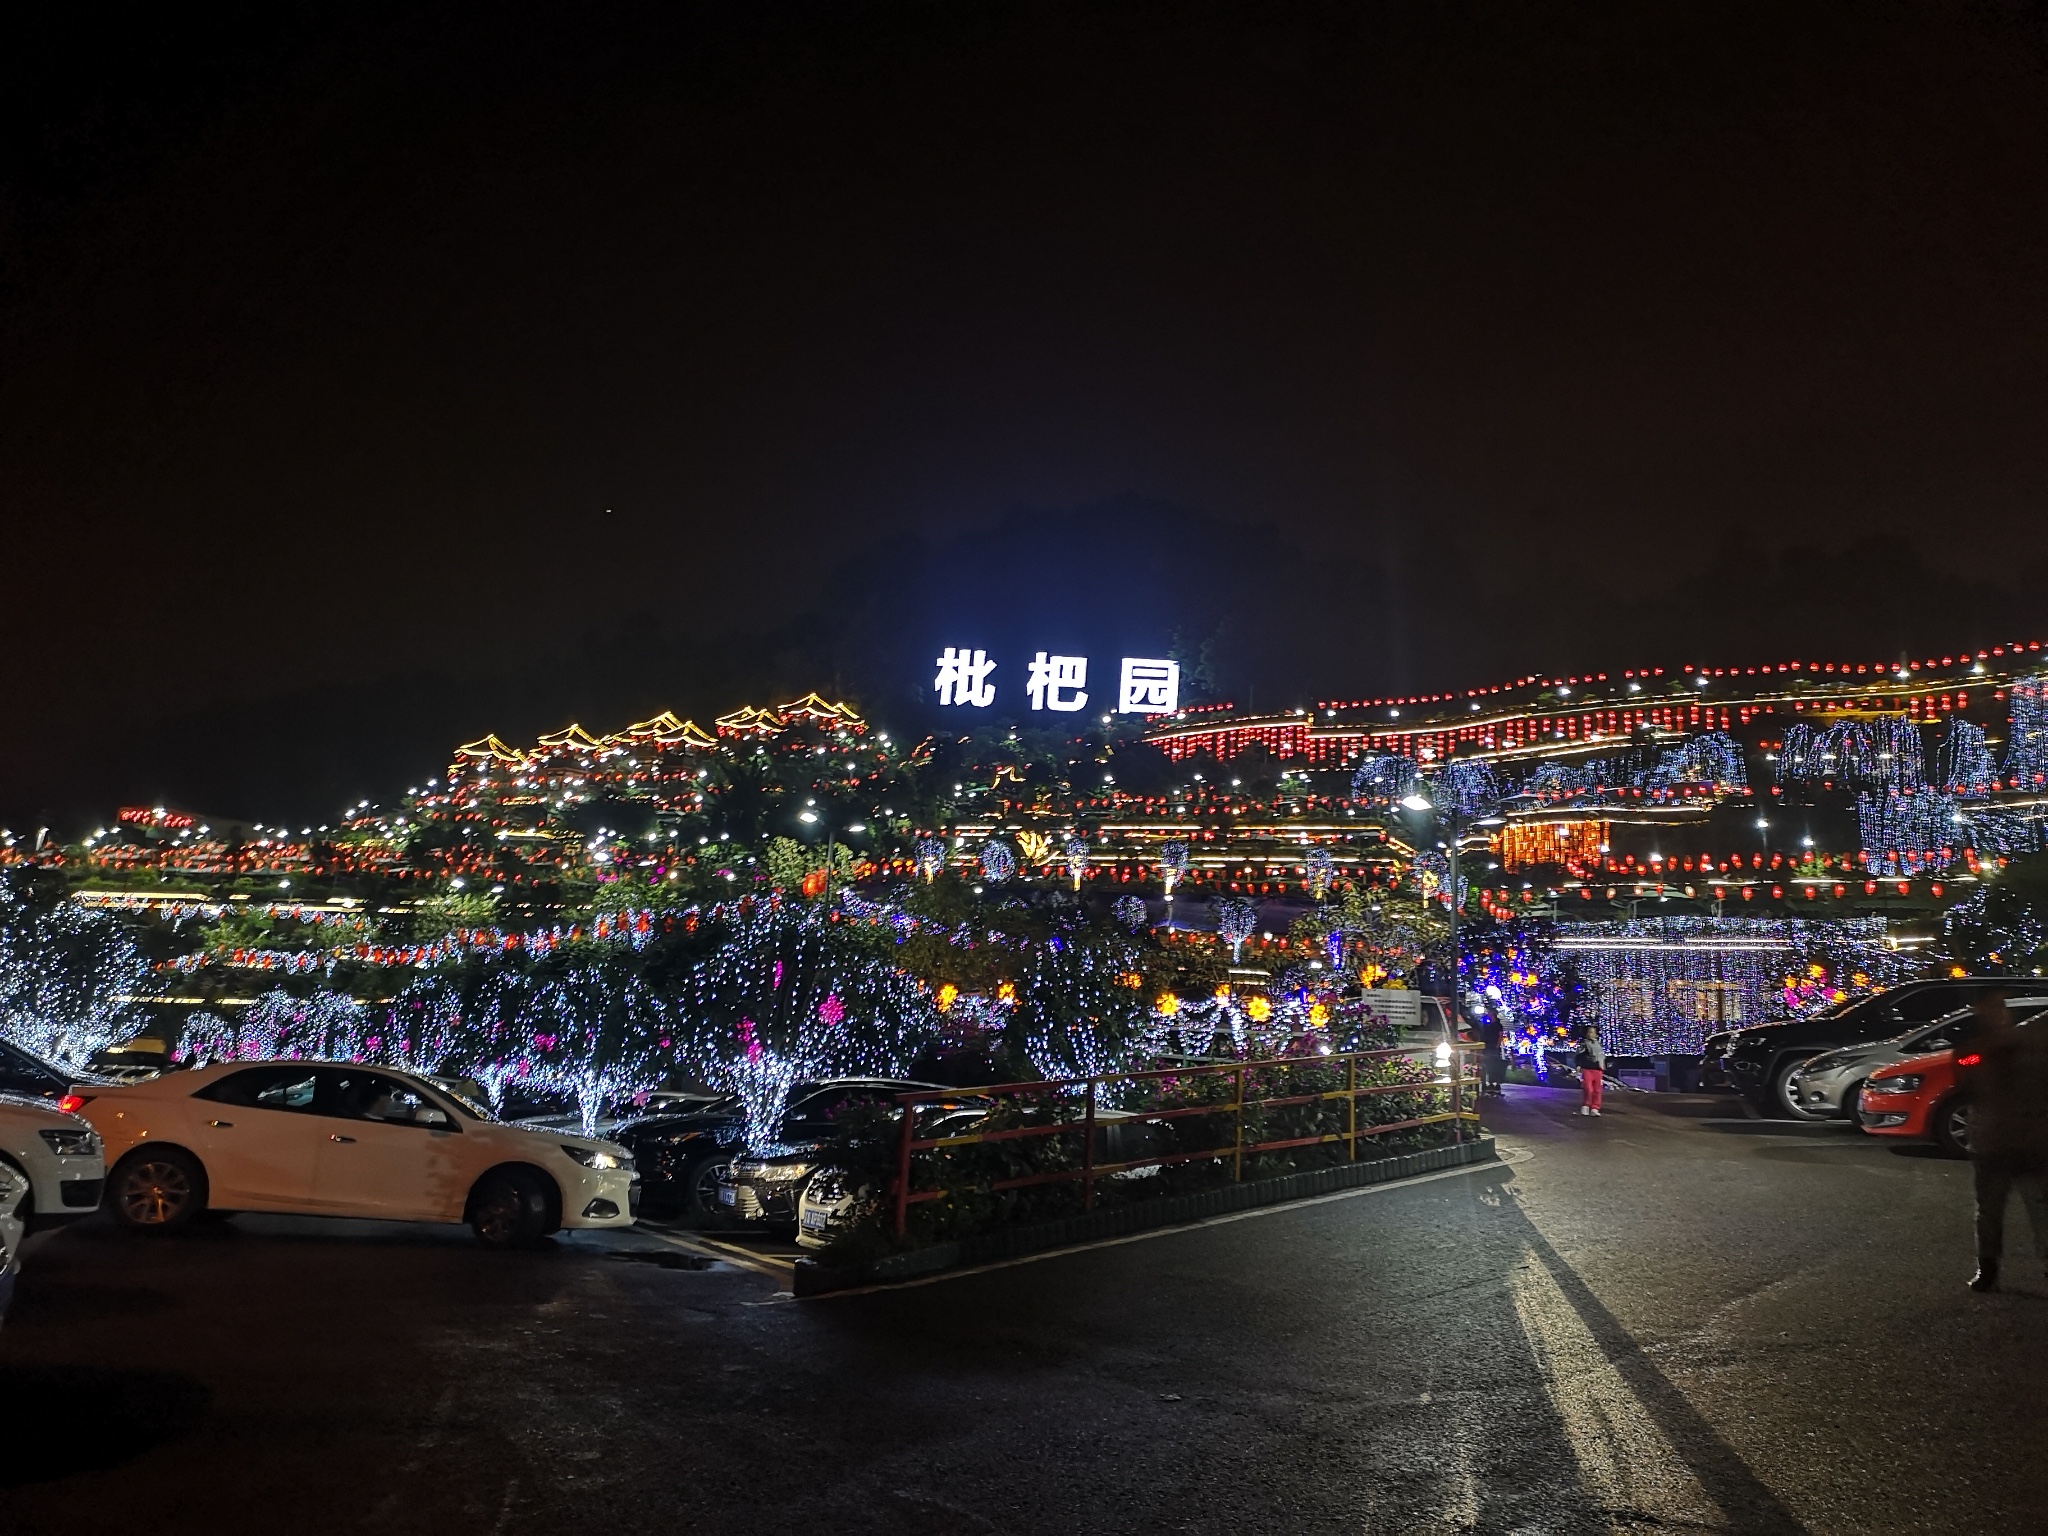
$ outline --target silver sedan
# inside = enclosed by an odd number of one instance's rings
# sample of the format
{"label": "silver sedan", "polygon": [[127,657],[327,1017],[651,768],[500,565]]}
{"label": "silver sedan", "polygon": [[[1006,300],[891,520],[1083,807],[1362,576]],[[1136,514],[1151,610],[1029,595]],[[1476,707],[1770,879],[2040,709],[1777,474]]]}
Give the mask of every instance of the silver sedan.
{"label": "silver sedan", "polygon": [[[1788,1078],[1786,1096],[1810,1120],[1837,1118],[1855,1120],[1862,1083],[1875,1070],[1911,1058],[1950,1049],[1974,1018],[1965,1008],[1893,1038],[1836,1048],[1822,1053],[1800,1064]],[[2011,1005],[2016,1016],[2025,1016],[2048,1000],[2021,999]]]}

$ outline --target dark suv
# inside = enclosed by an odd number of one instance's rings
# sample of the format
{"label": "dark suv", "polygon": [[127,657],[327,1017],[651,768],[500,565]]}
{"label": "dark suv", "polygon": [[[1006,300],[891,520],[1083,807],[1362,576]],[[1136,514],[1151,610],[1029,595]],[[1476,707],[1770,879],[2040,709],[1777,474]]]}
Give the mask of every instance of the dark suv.
{"label": "dark suv", "polygon": [[1760,1112],[1804,1119],[1789,1095],[1788,1080],[1797,1066],[1826,1050],[1892,1037],[1960,1010],[1990,991],[2002,989],[2017,995],[2048,995],[2048,979],[1977,978],[1915,981],[1849,1001],[1822,1015],[1804,1019],[1771,1021],[1708,1036],[1702,1063],[1702,1082],[1723,1084],[1741,1091]]}

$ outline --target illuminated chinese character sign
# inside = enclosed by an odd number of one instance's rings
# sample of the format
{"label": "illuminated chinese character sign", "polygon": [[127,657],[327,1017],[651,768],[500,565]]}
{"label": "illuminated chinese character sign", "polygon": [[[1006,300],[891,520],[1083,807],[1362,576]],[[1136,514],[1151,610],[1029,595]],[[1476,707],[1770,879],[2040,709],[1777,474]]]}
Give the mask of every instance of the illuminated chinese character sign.
{"label": "illuminated chinese character sign", "polygon": [[[1073,714],[1089,704],[1090,661],[1086,657],[1051,654],[1041,649],[1027,665],[1023,690],[1032,711]],[[999,667],[984,649],[947,646],[938,657],[932,686],[940,706],[988,709],[998,701],[999,685],[993,678]],[[1170,659],[1123,657],[1118,668],[1116,712],[1124,714],[1162,714],[1179,708],[1180,664]]]}

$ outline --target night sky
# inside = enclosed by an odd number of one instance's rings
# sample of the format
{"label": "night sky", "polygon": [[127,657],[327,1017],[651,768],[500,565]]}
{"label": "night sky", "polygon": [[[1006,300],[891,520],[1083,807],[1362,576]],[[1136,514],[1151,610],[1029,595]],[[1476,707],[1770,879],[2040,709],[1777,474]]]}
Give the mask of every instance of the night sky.
{"label": "night sky", "polygon": [[1267,705],[1477,683],[1541,669],[1913,654],[2048,634],[2048,19],[2030,4],[1153,4],[287,5],[14,7],[0,26],[0,503],[7,508],[0,818],[71,826],[156,796],[211,814],[314,818],[438,773],[451,744],[492,729],[515,741],[575,718],[602,732],[668,705],[698,716],[818,685],[911,719],[937,647],[1000,634],[1055,645],[1210,648],[1220,696]]}

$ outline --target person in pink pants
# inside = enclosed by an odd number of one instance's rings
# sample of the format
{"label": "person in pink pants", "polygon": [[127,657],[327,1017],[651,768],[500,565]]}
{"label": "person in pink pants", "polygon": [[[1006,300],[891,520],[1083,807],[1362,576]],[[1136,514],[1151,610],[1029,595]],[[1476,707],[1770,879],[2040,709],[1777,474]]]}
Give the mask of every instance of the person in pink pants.
{"label": "person in pink pants", "polygon": [[1582,1079],[1583,1098],[1579,1113],[1583,1116],[1600,1116],[1604,1082],[1605,1056],[1594,1024],[1581,1025],[1575,1061]]}

